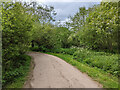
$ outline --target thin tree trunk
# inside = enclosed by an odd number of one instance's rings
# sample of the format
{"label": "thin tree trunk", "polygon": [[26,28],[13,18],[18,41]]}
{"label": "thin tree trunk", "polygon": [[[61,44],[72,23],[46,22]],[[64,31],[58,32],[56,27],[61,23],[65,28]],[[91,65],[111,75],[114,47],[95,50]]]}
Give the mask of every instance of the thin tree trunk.
{"label": "thin tree trunk", "polygon": [[34,41],[32,39],[31,43],[32,41],[32,47],[34,47]]}

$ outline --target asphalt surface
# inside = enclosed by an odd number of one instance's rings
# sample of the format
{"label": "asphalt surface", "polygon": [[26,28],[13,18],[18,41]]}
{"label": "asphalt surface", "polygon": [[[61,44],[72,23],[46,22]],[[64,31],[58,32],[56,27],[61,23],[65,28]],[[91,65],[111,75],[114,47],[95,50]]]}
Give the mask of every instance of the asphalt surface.
{"label": "asphalt surface", "polygon": [[81,72],[77,69],[71,65],[67,63],[63,60],[55,56],[50,55],[37,52],[29,52],[28,55],[29,55],[33,58],[34,64],[34,68],[31,74],[29,79],[25,84],[24,88],[102,88],[102,85],[101,85],[97,82],[93,80],[86,74]]}

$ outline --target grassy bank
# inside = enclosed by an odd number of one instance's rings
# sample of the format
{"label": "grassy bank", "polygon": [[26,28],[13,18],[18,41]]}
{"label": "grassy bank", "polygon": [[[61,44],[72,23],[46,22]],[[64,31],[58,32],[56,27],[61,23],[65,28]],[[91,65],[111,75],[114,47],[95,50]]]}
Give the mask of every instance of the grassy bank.
{"label": "grassy bank", "polygon": [[[24,55],[24,60],[25,58],[24,62],[24,66],[23,64],[20,68],[17,68],[17,70],[19,74],[16,78],[15,76],[13,80],[10,81],[12,82],[10,82],[3,87],[4,88],[22,88],[24,84],[27,79],[27,77],[30,71],[31,59],[31,57],[27,55]],[[15,73],[16,68],[14,71]]]}
{"label": "grassy bank", "polygon": [[72,55],[56,53],[48,53],[46,54],[50,54],[58,57],[64,60],[68,63],[74,66],[82,72],[85,72],[86,73],[95,80],[102,84],[104,88],[118,88],[118,78],[100,69],[95,67],[90,67],[88,64],[82,63],[76,60],[74,60]]}

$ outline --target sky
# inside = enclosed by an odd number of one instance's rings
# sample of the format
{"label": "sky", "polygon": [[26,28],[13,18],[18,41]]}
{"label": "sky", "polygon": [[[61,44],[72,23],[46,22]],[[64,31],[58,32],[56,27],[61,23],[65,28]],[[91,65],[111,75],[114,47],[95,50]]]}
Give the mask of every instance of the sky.
{"label": "sky", "polygon": [[101,2],[93,2],[95,3],[91,2],[49,2],[45,4],[49,5],[54,6],[54,8],[57,13],[56,17],[56,21],[61,20],[63,22],[69,20],[67,18],[70,16],[72,16],[76,14],[79,10],[79,7],[81,7],[85,6],[87,8],[92,6],[96,4],[99,4]]}
{"label": "sky", "polygon": [[61,23],[65,23],[63,22],[68,21],[68,17],[71,16],[75,15],[75,12],[76,14],[79,10],[79,8],[85,6],[87,8],[92,6],[96,4],[101,4],[99,3],[103,0],[21,0],[24,1],[29,1],[27,2],[32,1],[36,1],[41,4],[51,6],[53,6],[55,11],[56,11],[57,14],[55,19],[57,20],[55,21],[59,21],[60,19]]}

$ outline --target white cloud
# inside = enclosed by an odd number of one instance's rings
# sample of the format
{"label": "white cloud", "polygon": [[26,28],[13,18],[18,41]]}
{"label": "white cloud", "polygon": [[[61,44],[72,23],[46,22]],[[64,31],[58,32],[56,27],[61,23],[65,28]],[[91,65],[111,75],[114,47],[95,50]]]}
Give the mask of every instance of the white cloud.
{"label": "white cloud", "polygon": [[64,11],[62,9],[58,8],[59,9],[55,9],[55,10],[57,13],[58,14],[62,13]]}
{"label": "white cloud", "polygon": [[[61,23],[62,25],[66,23],[66,22],[70,22],[70,20],[71,19],[67,18],[62,21],[60,21],[60,25]],[[58,22],[59,22],[59,21],[58,20]]]}
{"label": "white cloud", "polygon": [[69,22],[70,20],[70,18],[67,18],[63,21],[65,22]]}

